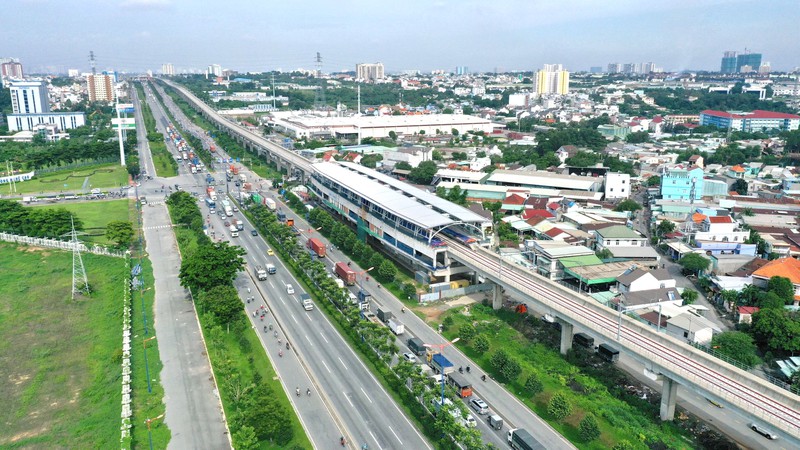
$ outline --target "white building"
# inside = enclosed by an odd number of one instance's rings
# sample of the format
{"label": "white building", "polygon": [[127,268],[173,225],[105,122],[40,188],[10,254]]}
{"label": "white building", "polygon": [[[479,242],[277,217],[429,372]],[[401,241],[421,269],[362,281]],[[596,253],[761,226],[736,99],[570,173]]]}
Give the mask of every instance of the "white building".
{"label": "white building", "polygon": [[569,92],[569,72],[563,69],[562,64],[545,64],[542,70],[538,71],[535,76],[534,83],[535,89],[538,94],[557,94],[564,95]]}
{"label": "white building", "polygon": [[212,75],[217,77],[222,76],[222,68],[220,65],[216,64],[212,64],[208,66],[207,71],[206,70],[207,75]]}
{"label": "white building", "polygon": [[46,124],[53,124],[57,126],[59,130],[66,130],[86,125],[84,112],[69,112],[63,113],[49,112],[38,114],[11,114],[7,115],[9,131],[13,132],[18,131],[32,131],[37,125]]}
{"label": "white building", "polygon": [[542,171],[500,170],[495,170],[491,174],[485,181],[486,184],[493,185],[499,185],[512,187],[535,188],[565,189],[567,190],[597,192],[601,190],[602,182],[601,178],[573,175],[565,175]]}
{"label": "white building", "polygon": [[68,77],[73,78],[75,78],[79,76],[79,70],[77,69],[68,69]]}
{"label": "white building", "polygon": [[379,62],[377,63],[364,63],[356,65],[356,78],[360,80],[373,82],[384,79],[384,65]]}
{"label": "white building", "polygon": [[174,67],[172,63],[166,63],[162,65],[161,71],[162,75],[167,76],[173,76],[175,75],[175,71]]}
{"label": "white building", "polygon": [[604,188],[605,192],[605,199],[618,199],[622,198],[626,199],[629,198],[631,192],[630,183],[630,174],[608,172],[605,176]]}
{"label": "white building", "polygon": [[667,325],[666,332],[671,335],[679,339],[703,345],[708,345],[710,344],[714,334],[721,332],[719,328],[707,319],[691,312],[686,312],[667,319]]}
{"label": "white building", "polygon": [[51,112],[50,111],[47,87],[43,81],[14,81],[10,83],[10,91],[13,114],[39,114]]}

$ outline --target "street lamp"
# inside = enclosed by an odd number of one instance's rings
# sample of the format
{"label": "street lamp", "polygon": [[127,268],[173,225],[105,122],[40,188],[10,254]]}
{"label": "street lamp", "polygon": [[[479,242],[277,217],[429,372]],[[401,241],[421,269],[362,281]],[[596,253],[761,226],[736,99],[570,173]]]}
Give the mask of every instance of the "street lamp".
{"label": "street lamp", "polygon": [[375,268],[374,266],[362,271],[357,273],[357,277],[359,275],[361,275],[359,282],[359,285],[360,291],[363,291],[363,279],[366,273],[367,273],[374,269]]}
{"label": "street lamp", "polygon": [[[434,348],[439,348],[439,354],[442,354],[444,348],[454,344],[460,340],[460,338],[456,338],[450,342],[446,342],[442,344],[422,344],[429,349]],[[440,407],[444,407],[444,397],[445,385],[444,380],[445,376],[444,372],[444,368],[442,367],[440,372],[441,380],[441,400]]]}
{"label": "street lamp", "polygon": [[147,426],[148,431],[149,441],[150,450],[153,450],[152,435],[150,429],[151,431],[151,423],[154,421],[162,419],[164,416],[164,414],[163,414],[151,419],[147,419],[145,422]]}
{"label": "street lamp", "polygon": [[148,387],[148,393],[152,393],[151,387],[151,383],[149,373],[149,368],[146,351],[146,343],[151,340],[156,339],[156,336],[154,336],[143,340],[144,355],[146,370],[146,375]]}

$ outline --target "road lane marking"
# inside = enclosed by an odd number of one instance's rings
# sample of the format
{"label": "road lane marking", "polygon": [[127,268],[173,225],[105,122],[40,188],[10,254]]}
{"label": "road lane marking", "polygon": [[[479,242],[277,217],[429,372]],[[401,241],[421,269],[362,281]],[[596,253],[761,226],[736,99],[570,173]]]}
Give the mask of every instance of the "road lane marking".
{"label": "road lane marking", "polygon": [[325,362],[323,361],[325,360],[321,360],[322,364],[325,366],[326,370],[328,370],[329,373],[333,373],[332,372]]}
{"label": "road lane marking", "polygon": [[344,395],[349,404],[350,404],[351,408],[355,406],[354,405],[350,399],[350,397],[347,393],[343,392]]}
{"label": "road lane marking", "polygon": [[323,333],[321,331],[320,333],[321,337],[322,337],[326,344],[330,343],[329,342],[325,337]]}
{"label": "road lane marking", "polygon": [[340,362],[346,371],[347,369],[348,371],[348,367],[343,361],[340,357],[337,357]]}
{"label": "road lane marking", "polygon": [[314,345],[312,341],[310,339],[308,335],[304,335],[311,346],[313,346]]}
{"label": "road lane marking", "polygon": [[291,316],[295,322],[295,323],[299,325],[299,323],[294,314],[291,315]]}
{"label": "road lane marking", "polygon": [[374,403],[373,402],[366,392],[364,390],[362,386],[361,388],[359,388],[363,391],[362,392],[364,395],[370,402],[370,403]]}
{"label": "road lane marking", "polygon": [[384,449],[383,448],[380,444],[375,436],[372,432],[373,431],[369,431],[369,433],[380,449]]}
{"label": "road lane marking", "polygon": [[391,426],[389,426],[390,431],[392,432],[402,447],[403,443],[402,441],[399,437],[395,432]]}

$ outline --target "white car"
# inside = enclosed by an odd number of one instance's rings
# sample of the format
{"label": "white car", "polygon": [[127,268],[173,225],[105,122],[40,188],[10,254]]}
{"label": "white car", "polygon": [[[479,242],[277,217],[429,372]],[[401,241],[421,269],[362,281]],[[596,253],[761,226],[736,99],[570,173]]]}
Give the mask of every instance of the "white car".
{"label": "white car", "polygon": [[291,284],[287,284],[286,286],[287,294],[291,294],[290,295],[295,293],[293,286]]}
{"label": "white car", "polygon": [[407,361],[411,363],[416,363],[417,359],[415,354],[414,356],[414,353],[408,352],[404,353],[403,354],[403,358]]}

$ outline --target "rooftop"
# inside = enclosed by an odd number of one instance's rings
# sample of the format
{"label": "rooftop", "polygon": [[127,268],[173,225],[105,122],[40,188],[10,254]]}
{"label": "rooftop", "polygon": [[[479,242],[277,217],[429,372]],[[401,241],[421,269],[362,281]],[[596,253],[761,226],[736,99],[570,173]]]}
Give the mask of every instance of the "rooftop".
{"label": "rooftop", "polygon": [[624,225],[614,225],[604,228],[595,230],[595,234],[596,233],[604,239],[627,239],[636,238],[643,239],[642,235]]}
{"label": "rooftop", "polygon": [[589,190],[597,183],[602,181],[598,178],[574,175],[565,175],[542,171],[534,171],[530,172],[510,170],[494,170],[485,181],[487,183],[500,184],[507,184],[524,187],[529,186],[544,186],[576,190]]}
{"label": "rooftop", "polygon": [[705,110],[700,113],[701,114],[732,119],[800,119],[798,115],[762,110],[755,110],[749,113],[743,112],[728,112],[713,110]]}
{"label": "rooftop", "polygon": [[760,268],[753,272],[753,276],[768,279],[777,276],[784,277],[790,279],[793,284],[800,284],[800,260],[789,257],[774,260],[769,262]]}

